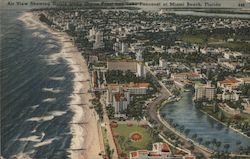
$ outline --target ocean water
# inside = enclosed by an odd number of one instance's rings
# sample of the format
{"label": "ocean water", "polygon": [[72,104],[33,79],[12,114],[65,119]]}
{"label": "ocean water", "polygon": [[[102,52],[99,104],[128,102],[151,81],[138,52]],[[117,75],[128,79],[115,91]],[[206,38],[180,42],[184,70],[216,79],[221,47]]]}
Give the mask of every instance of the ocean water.
{"label": "ocean water", "polygon": [[[73,84],[72,80],[75,76],[70,71],[71,68],[67,65],[65,59],[59,58],[56,62],[49,59],[49,55],[55,55],[60,52],[61,46],[52,35],[44,30],[32,29],[28,29],[23,22],[16,18],[23,13],[18,11],[0,11],[1,23],[1,28],[0,63],[1,95],[0,99],[1,105],[1,155],[5,158],[10,158],[14,156],[18,156],[23,159],[25,155],[31,158],[67,158],[68,155],[67,148],[69,148],[72,136],[70,132],[70,122],[74,113],[70,111],[68,104],[70,100],[69,96],[73,90]],[[43,35],[41,36],[33,36],[35,35]]]}

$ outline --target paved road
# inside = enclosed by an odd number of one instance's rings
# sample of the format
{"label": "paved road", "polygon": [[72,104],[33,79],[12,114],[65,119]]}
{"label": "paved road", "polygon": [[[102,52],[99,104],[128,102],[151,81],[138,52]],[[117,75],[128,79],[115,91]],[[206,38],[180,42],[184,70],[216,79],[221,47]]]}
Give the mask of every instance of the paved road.
{"label": "paved road", "polygon": [[[160,94],[155,100],[148,105],[148,107],[150,118],[157,122],[158,127],[159,126],[162,126],[169,131],[173,132],[175,134],[180,138],[183,143],[184,141],[184,147],[186,148],[190,145],[189,140],[188,138],[184,137],[174,130],[168,127],[163,123],[158,115],[158,107],[162,100],[169,98],[170,95],[172,95],[171,93],[165,86],[161,81],[158,81],[161,86],[160,93]],[[211,153],[209,153],[206,151],[205,151],[200,147],[195,145],[194,148],[194,152],[198,152],[203,154],[207,159],[211,156]],[[154,73],[154,72],[151,71],[149,67],[146,67],[147,71],[150,72],[157,80],[157,78]]]}
{"label": "paved road", "polygon": [[103,117],[103,123],[105,124],[107,132],[107,136],[109,144],[111,151],[113,148],[114,152],[112,158],[113,159],[118,159],[117,149],[114,142],[113,136],[111,132],[110,123],[110,121],[107,114],[106,109],[106,104],[105,100],[106,98],[106,94],[105,94],[101,96],[101,100],[100,101],[103,107],[104,114]]}

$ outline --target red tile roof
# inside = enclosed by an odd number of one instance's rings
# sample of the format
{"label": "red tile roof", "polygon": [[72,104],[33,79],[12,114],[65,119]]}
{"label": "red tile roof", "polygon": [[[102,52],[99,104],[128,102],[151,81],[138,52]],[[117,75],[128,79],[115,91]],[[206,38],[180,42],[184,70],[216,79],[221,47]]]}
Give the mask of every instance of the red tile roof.
{"label": "red tile roof", "polygon": [[186,155],[187,153],[181,150],[176,150],[175,154],[180,155]]}
{"label": "red tile roof", "polygon": [[134,152],[130,152],[131,156],[133,157],[137,157],[138,156],[138,152],[136,151],[132,151]]}
{"label": "red tile roof", "polygon": [[196,157],[192,156],[188,156],[183,159],[196,159]]}
{"label": "red tile roof", "polygon": [[241,81],[239,81],[235,79],[225,79],[227,80],[219,81],[220,84],[232,84],[240,82]]}
{"label": "red tile roof", "polygon": [[115,95],[115,99],[116,101],[120,101],[122,96],[123,98],[124,96],[124,94],[120,93],[116,94]]}
{"label": "red tile roof", "polygon": [[169,145],[165,143],[163,143],[162,146],[162,152],[169,152]]}

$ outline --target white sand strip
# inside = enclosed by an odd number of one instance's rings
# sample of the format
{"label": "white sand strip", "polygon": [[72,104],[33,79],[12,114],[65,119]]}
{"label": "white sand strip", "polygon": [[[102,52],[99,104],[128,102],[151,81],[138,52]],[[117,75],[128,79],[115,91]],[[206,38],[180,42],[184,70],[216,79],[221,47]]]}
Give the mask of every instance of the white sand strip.
{"label": "white sand strip", "polygon": [[[85,158],[92,159],[101,159],[102,157],[98,155],[101,152],[100,137],[98,133],[98,125],[97,118],[96,114],[94,110],[88,107],[92,104],[88,101],[91,99],[91,95],[89,93],[85,93],[78,96],[74,96],[69,104],[70,105],[70,109],[74,112],[74,116],[71,122],[73,123],[82,122],[88,122],[84,126],[80,124],[71,124],[71,130],[73,137],[71,143],[70,149],[68,150],[71,154],[70,158],[75,159],[82,158],[87,159]],[[35,29],[39,28],[47,31],[54,35],[62,45],[61,52],[46,58],[53,64],[61,57],[67,60],[75,75],[75,79],[72,81],[89,81],[90,77],[88,72],[88,68],[85,61],[81,55],[70,41],[71,38],[65,33],[53,31],[44,24],[40,22],[36,16],[29,12],[23,14],[19,19],[23,21],[28,27],[28,28]],[[89,82],[74,82],[74,92],[81,90],[89,90],[90,88]],[[83,107],[76,105],[72,105],[75,103],[82,103],[86,104],[83,113]],[[84,121],[84,113],[89,115],[88,121]],[[44,117],[43,116],[42,120],[47,119],[47,117],[54,117],[56,114]],[[82,149],[82,148],[86,149],[82,151],[69,151],[74,149]],[[38,33],[34,34],[39,38],[45,38]],[[30,120],[41,120],[41,118],[36,117]],[[51,142],[53,142],[50,140],[43,143],[45,144]],[[84,128],[87,132],[87,138],[84,132]],[[82,75],[77,75],[77,73],[82,72]],[[72,58],[65,58],[70,57]]]}

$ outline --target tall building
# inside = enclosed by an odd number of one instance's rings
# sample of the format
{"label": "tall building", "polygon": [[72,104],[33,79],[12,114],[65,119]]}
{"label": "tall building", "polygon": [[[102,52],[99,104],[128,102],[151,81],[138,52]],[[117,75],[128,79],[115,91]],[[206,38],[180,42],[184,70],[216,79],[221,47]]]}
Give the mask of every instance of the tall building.
{"label": "tall building", "polygon": [[136,54],[136,60],[140,62],[143,61],[142,52],[140,49]]}
{"label": "tall building", "polygon": [[205,98],[209,100],[213,100],[215,97],[215,92],[216,94],[215,89],[216,91],[215,87],[211,86],[211,83],[209,82],[206,84],[196,84],[195,87],[195,99],[197,100]]}
{"label": "tall building", "polygon": [[167,63],[165,59],[160,58],[159,61],[159,67],[164,68],[168,67],[167,66]]}
{"label": "tall building", "polygon": [[95,43],[93,45],[93,49],[105,48],[104,47],[103,36],[103,32],[99,31],[97,31],[95,35]]}
{"label": "tall building", "polygon": [[124,53],[122,54],[127,53],[128,53],[128,44],[124,42],[122,42],[121,47],[121,53]]}
{"label": "tall building", "polygon": [[129,91],[123,90],[124,89],[119,89],[119,91],[114,93],[113,96],[113,101],[112,105],[114,106],[115,113],[115,117],[124,117],[126,116],[126,112],[127,108],[130,103],[130,95]]}
{"label": "tall building", "polygon": [[95,36],[97,31],[95,27],[91,27],[93,28],[89,30],[89,38],[88,36],[89,41],[95,41]]}
{"label": "tall building", "polygon": [[138,62],[137,65],[137,71],[136,75],[139,77],[146,77],[146,70],[144,64],[142,62]]}
{"label": "tall building", "polygon": [[128,43],[119,41],[118,39],[117,42],[115,42],[113,46],[113,50],[117,53],[122,53],[123,54],[128,53]]}
{"label": "tall building", "polygon": [[131,82],[127,84],[108,84],[107,88],[107,104],[111,104],[115,109],[115,116],[118,117],[123,117],[125,116],[124,112],[125,112],[130,102],[130,95],[143,95],[147,94],[147,90],[149,89],[149,83],[137,83]]}

